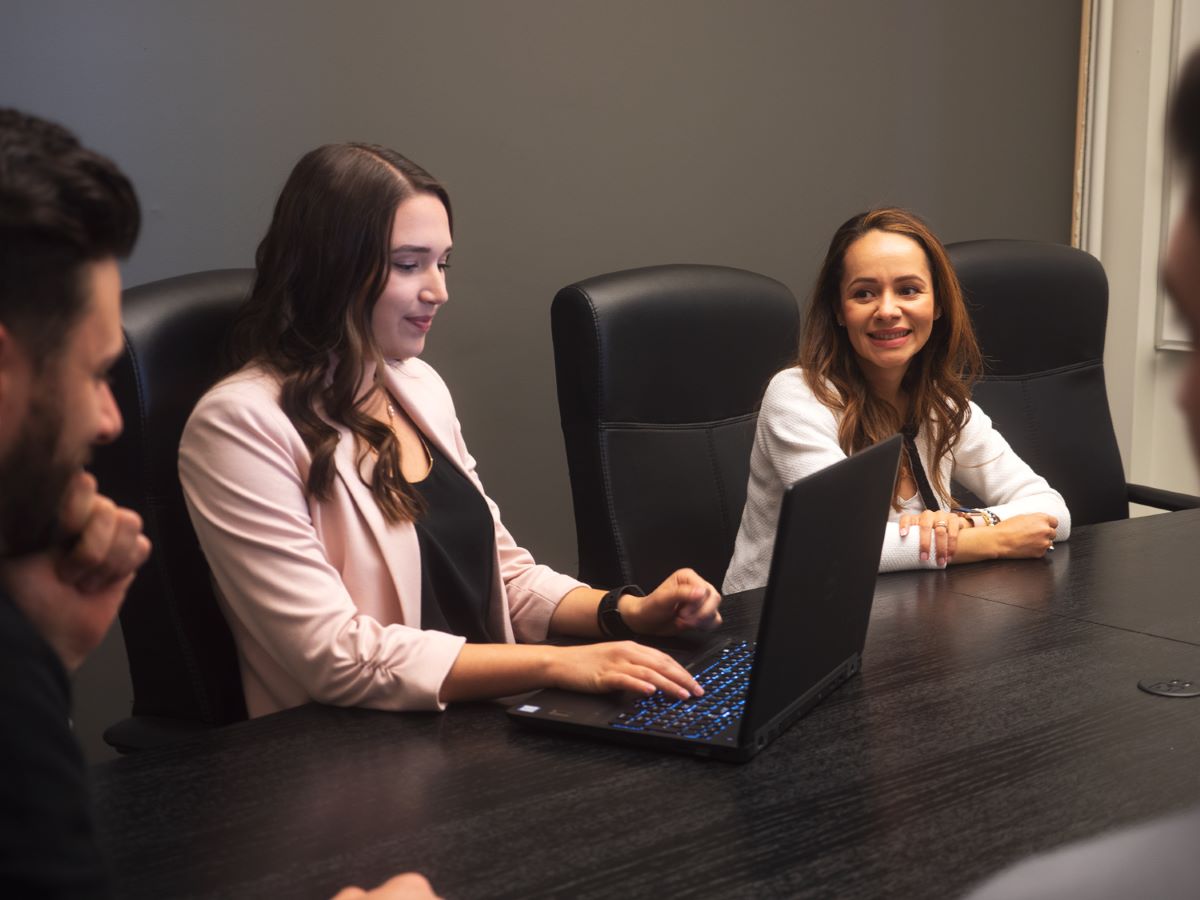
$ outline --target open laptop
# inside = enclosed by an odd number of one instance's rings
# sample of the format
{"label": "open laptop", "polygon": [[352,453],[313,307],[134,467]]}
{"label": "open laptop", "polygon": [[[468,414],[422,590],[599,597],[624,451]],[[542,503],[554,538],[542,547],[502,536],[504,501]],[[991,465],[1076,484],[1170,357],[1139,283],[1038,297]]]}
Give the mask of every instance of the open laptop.
{"label": "open laptop", "polygon": [[899,434],[795,483],[784,492],[771,566],[755,643],[725,638],[687,667],[706,689],[705,697],[678,700],[659,691],[647,699],[626,693],[592,695],[555,689],[541,690],[508,709],[509,714],[524,724],[733,761],[746,761],[860,669],[889,506],[893,496],[902,439]]}

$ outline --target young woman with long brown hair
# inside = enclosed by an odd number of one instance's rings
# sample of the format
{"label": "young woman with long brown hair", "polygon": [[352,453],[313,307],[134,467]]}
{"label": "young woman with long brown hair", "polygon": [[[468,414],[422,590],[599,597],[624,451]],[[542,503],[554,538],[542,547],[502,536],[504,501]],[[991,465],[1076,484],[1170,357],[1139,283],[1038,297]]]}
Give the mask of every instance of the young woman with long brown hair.
{"label": "young woman with long brown hair", "polygon": [[448,297],[445,277],[451,246],[451,206],[445,189],[423,169],[391,150],[373,145],[342,144],[321,147],[300,159],[283,189],[269,229],[258,250],[256,283],[234,333],[233,350],[240,369],[202,397],[187,425],[180,448],[180,474],[190,512],[237,644],[248,711],[254,716],[310,701],[388,709],[436,709],[450,701],[503,696],[550,685],[585,691],[699,692],[696,681],[668,655],[627,640],[566,647],[528,645],[552,633],[597,638],[666,633],[720,623],[718,592],[690,570],[680,570],[643,598],[627,588],[599,591],[538,564],[511,537],[477,475],[445,383],[418,356]]}
{"label": "young woman with long brown hair", "polygon": [[[857,214],[836,231],[818,276],[806,318],[796,365],[776,375],[765,393],[753,448],[746,506],[724,587],[726,593],[758,586],[766,582],[782,491],[791,483],[900,431],[907,435],[880,563],[880,571],[934,567],[1001,557],[1039,557],[1069,534],[1069,513],[1061,496],[1014,453],[969,395],[982,363],[959,283],[942,244],[916,215],[892,207]],[[984,509],[965,510],[950,496],[952,478],[989,505]],[[829,527],[837,528],[836,511],[813,511],[814,516],[830,516]]]}

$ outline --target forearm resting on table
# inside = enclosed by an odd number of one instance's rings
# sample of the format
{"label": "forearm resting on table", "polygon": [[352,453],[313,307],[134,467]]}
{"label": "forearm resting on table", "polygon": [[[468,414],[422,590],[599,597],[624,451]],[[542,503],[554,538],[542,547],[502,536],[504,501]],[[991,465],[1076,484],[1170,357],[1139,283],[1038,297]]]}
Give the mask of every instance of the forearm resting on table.
{"label": "forearm resting on table", "polygon": [[[543,687],[550,683],[555,653],[555,647],[543,645],[465,644],[443,683],[439,696],[443,703],[505,696]],[[550,629],[552,633],[585,637],[598,637],[597,608],[604,592],[585,587],[579,587],[567,593],[559,603],[551,619]]]}
{"label": "forearm resting on table", "polygon": [[516,694],[543,687],[551,683],[555,647],[546,645],[496,644],[476,644],[466,643],[463,647],[442,684],[438,698],[443,702],[451,702],[488,699]]}
{"label": "forearm resting on table", "polygon": [[1001,535],[992,527],[968,527],[959,531],[957,537],[957,548],[951,560],[953,564],[972,563],[1000,558],[1001,552]]}
{"label": "forearm resting on table", "polygon": [[1052,548],[1056,533],[1057,521],[1055,517],[1045,513],[1026,513],[1010,517],[993,526],[977,526],[958,531],[958,546],[952,562],[966,562],[999,558],[1043,558],[1048,550]]}
{"label": "forearm resting on table", "polygon": [[[499,697],[550,686],[593,692],[632,690],[647,694],[657,689],[669,691],[682,698],[702,691],[689,673],[666,653],[631,641],[609,641],[566,647],[547,645],[465,644],[444,680],[439,697],[444,702]],[[551,622],[553,632],[597,637],[596,609],[603,592],[582,587],[569,592],[562,600]],[[630,597],[631,606],[641,599]]]}

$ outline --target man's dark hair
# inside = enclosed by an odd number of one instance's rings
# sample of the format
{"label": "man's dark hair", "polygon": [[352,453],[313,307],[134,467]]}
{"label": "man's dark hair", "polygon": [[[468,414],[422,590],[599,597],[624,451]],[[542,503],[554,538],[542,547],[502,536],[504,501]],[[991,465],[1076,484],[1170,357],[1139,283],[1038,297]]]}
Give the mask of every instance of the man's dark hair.
{"label": "man's dark hair", "polygon": [[85,264],[110,257],[123,258],[130,254],[140,228],[140,210],[131,182],[110,160],[82,146],[70,132],[58,125],[12,109],[0,108],[0,323],[15,336],[37,367],[55,357],[72,325],[82,313],[88,299],[82,277]]}
{"label": "man's dark hair", "polygon": [[1188,167],[1192,186],[1190,200],[1194,209],[1200,210],[1200,50],[1192,54],[1181,72],[1170,107],[1168,118],[1168,131],[1177,150]]}

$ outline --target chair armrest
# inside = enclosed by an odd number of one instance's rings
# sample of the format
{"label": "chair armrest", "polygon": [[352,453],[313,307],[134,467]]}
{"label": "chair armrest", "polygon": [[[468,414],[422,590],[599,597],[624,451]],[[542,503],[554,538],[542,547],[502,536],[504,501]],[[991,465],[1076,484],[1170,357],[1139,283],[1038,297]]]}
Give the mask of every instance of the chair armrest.
{"label": "chair armrest", "polygon": [[1200,508],[1200,497],[1192,495],[1131,483],[1127,483],[1128,498],[1131,503],[1135,503],[1169,511],[1178,511],[1186,509]]}

